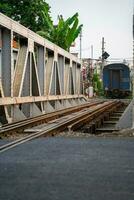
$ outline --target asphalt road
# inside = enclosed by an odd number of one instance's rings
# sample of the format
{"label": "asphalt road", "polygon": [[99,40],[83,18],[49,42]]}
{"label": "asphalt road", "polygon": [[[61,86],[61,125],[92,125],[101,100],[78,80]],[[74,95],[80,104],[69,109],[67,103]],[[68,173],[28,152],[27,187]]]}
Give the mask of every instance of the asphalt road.
{"label": "asphalt road", "polygon": [[0,200],[134,200],[134,138],[74,138],[52,137],[50,138],[41,138],[19,146],[6,152],[0,153]]}

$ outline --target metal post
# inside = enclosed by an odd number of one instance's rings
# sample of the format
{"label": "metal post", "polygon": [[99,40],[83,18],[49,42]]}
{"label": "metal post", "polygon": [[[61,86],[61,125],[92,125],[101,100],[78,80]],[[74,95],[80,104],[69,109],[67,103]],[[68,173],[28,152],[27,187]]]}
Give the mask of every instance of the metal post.
{"label": "metal post", "polygon": [[12,44],[11,46],[12,42],[11,31],[12,30],[4,29],[2,31],[2,44],[1,53],[2,59],[1,57],[2,62],[1,73],[2,78],[2,82],[4,94],[5,97],[10,97],[11,95],[11,83],[12,85],[11,78],[11,60]]}
{"label": "metal post", "polygon": [[133,68],[132,81],[132,95],[134,99],[134,6],[133,9]]}
{"label": "metal post", "polygon": [[132,73],[133,71],[132,76],[132,95],[134,99],[134,38],[133,40],[133,64]]}

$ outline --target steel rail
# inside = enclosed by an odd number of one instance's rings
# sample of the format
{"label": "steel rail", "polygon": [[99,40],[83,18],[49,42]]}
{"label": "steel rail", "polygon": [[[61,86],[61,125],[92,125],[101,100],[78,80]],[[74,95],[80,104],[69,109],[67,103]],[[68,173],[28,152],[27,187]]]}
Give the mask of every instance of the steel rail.
{"label": "steel rail", "polygon": [[110,111],[117,107],[121,105],[121,102],[116,102],[112,104],[105,107],[103,107],[99,110],[100,111],[96,110],[93,115],[86,116],[83,118],[73,123],[68,126],[69,131],[71,130],[75,130],[79,128],[77,127],[81,127],[83,124],[87,124],[86,123],[95,119],[95,120],[101,116],[99,115],[104,115],[105,111],[106,113],[108,109],[109,113]]}
{"label": "steel rail", "polygon": [[19,145],[20,144],[22,144],[26,142],[34,139],[44,135],[47,136],[51,134],[52,136],[53,132],[54,132],[58,130],[63,130],[69,126],[71,124],[79,120],[84,117],[89,115],[92,116],[97,114],[97,110],[99,113],[100,111],[101,110],[107,107],[108,108],[113,105],[114,106],[116,102],[106,102],[100,105],[94,106],[94,108],[89,108],[89,109],[85,111],[81,111],[79,114],[74,116],[70,115],[68,119],[64,116],[63,118],[64,120],[57,123],[56,124],[54,123],[55,121],[52,122],[52,124],[49,124],[48,127],[44,128],[44,130],[40,131],[37,132],[29,135],[25,137],[14,141],[10,143],[4,145],[0,147],[0,153],[12,148]]}
{"label": "steel rail", "polygon": [[105,101],[96,101],[98,102],[90,103],[85,103],[81,105],[76,106],[63,109],[53,112],[46,114],[45,114],[31,118],[27,119],[17,122],[12,123],[1,127],[0,129],[0,133],[4,133],[8,131],[12,131],[16,129],[22,128],[27,126],[32,125],[35,123],[43,121],[42,124],[45,120],[47,122],[54,119],[54,118],[64,116],[62,115],[66,115],[73,112],[76,112],[85,108],[95,106],[93,105],[97,105],[104,102]]}
{"label": "steel rail", "polygon": [[11,126],[15,126],[13,125],[19,124],[23,122],[30,121],[31,119],[35,119],[39,117],[42,117],[48,115],[48,116],[52,114],[57,114],[62,111],[69,111],[74,108],[75,109],[79,108],[77,107],[81,108],[91,105],[91,106],[97,103],[97,104],[105,101],[97,101],[93,103],[89,102],[84,103],[79,105],[73,106],[66,108],[55,111],[49,113],[41,114],[41,115],[30,118],[24,119],[20,121],[13,122],[9,124],[5,124],[1,126],[3,127],[0,128],[5,128]]}

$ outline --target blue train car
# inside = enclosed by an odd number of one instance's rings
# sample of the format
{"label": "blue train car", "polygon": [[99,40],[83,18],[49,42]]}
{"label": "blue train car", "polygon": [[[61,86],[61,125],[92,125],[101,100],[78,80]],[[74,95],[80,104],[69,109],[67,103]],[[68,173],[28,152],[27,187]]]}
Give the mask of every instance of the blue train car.
{"label": "blue train car", "polygon": [[120,63],[113,63],[115,64],[111,64],[104,66],[103,73],[103,85],[105,92],[106,96],[120,98],[126,97],[130,95],[130,71],[128,66],[124,64]]}

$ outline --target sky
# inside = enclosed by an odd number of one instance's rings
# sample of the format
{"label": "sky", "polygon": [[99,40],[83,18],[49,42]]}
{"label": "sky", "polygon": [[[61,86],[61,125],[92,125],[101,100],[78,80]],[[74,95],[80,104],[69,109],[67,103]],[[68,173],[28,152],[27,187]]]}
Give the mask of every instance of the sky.
{"label": "sky", "polygon": [[[57,21],[57,16],[61,14],[66,19],[71,16],[77,12],[79,13],[79,24],[83,24],[82,37],[82,56],[83,58],[87,57],[91,57],[91,45],[93,45],[93,57],[98,59],[101,55],[102,39],[103,36],[105,39],[105,49],[110,55],[109,59],[132,59],[133,52],[132,51],[133,47],[132,28],[132,22],[133,8],[134,0],[47,0],[47,1],[51,8],[51,15],[53,20],[56,25]],[[76,47],[70,50],[79,53],[80,49],[80,41],[79,37],[76,41]]]}

